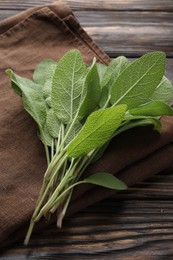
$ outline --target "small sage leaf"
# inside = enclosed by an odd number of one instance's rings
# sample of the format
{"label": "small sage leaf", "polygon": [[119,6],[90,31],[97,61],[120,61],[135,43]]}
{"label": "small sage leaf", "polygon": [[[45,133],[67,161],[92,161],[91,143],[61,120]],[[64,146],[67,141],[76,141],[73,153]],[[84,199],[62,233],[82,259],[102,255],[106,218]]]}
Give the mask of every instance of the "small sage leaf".
{"label": "small sage leaf", "polygon": [[101,186],[107,188],[117,190],[125,190],[127,189],[127,185],[123,182],[117,178],[113,175],[109,173],[102,172],[98,172],[83,180],[84,182],[92,184]]}
{"label": "small sage leaf", "polygon": [[49,74],[49,70],[51,66],[56,66],[57,63],[54,61],[50,59],[45,59],[47,60],[44,60],[38,64],[33,74],[33,78],[34,82],[35,82],[43,86],[45,83]]}
{"label": "small sage leaf", "polygon": [[60,121],[57,117],[52,109],[50,109],[47,114],[46,123],[46,127],[49,134],[54,138],[58,138],[60,129],[61,122]]}
{"label": "small sage leaf", "polygon": [[98,74],[99,74],[100,82],[102,81],[104,76],[107,69],[107,66],[101,63],[96,63]]}
{"label": "small sage leaf", "polygon": [[20,91],[22,96],[23,105],[25,109],[33,118],[37,123],[40,128],[42,128],[44,126],[46,119],[46,103],[43,97],[41,90],[40,85],[39,85],[35,83],[31,80],[18,76],[11,70],[8,70],[7,73],[11,78],[11,80],[14,84],[16,90],[16,86]]}
{"label": "small sage leaf", "polygon": [[138,119],[135,118],[129,122],[127,122],[124,124],[115,132],[114,137],[121,133],[133,128],[138,127],[144,126],[153,125],[155,131],[156,131],[160,132],[161,128],[161,123],[159,119],[155,118],[144,118],[146,117]]}
{"label": "small sage leaf", "polygon": [[170,103],[172,101],[173,93],[173,87],[170,81],[164,76],[161,81],[156,88],[154,92],[149,98],[149,100],[154,101],[161,101],[166,103]]}
{"label": "small sage leaf", "polygon": [[173,109],[165,103],[160,101],[153,101],[146,104],[133,109],[129,110],[129,113],[132,115],[141,115],[154,117],[155,116],[169,115],[173,115]]}
{"label": "small sage leaf", "polygon": [[101,81],[101,85],[102,89],[101,98],[99,103],[100,107],[103,107],[107,101],[110,97],[111,89],[113,84],[117,78],[122,72],[123,70],[129,66],[129,61],[126,57],[122,56],[121,56],[117,58],[112,60],[108,66],[103,78]]}
{"label": "small sage leaf", "polygon": [[97,60],[95,60],[92,65],[87,74],[85,78],[84,85],[85,91],[86,89],[84,98],[82,97],[83,100],[79,111],[79,117],[82,118],[87,116],[92,112],[94,111],[97,106],[100,99],[100,95],[101,93],[99,75],[97,70],[96,61]]}

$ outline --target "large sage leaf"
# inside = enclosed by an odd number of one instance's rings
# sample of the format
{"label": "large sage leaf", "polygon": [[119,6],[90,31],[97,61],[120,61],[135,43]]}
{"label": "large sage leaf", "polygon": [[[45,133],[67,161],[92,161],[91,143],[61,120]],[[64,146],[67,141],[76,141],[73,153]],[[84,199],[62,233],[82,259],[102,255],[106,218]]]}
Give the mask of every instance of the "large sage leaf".
{"label": "large sage leaf", "polygon": [[81,101],[82,103],[80,107],[79,113],[79,117],[82,118],[87,116],[92,112],[94,111],[97,106],[100,99],[101,90],[100,87],[100,81],[98,71],[97,72],[96,60],[95,60],[88,72],[85,78],[84,85],[84,93],[85,91],[84,97],[82,97],[83,100]]}
{"label": "large sage leaf", "polygon": [[39,127],[39,128],[43,128],[44,125],[46,120],[46,103],[44,99],[42,94],[40,85],[39,85],[35,83],[31,80],[18,76],[11,70],[7,70],[7,74],[11,77],[11,80],[14,85],[12,83],[12,85],[17,93],[20,93],[22,97],[23,105],[25,109],[33,118],[37,123]]}
{"label": "large sage leaf", "polygon": [[65,54],[58,64],[55,71],[52,83],[51,104],[54,111],[57,116],[62,122],[66,124],[72,121],[78,109],[79,109],[81,94],[83,86],[83,78],[87,71],[86,66],[83,62],[82,56],[78,50],[73,50]]}
{"label": "large sage leaf", "polygon": [[87,119],[82,129],[76,137],[69,145],[67,148],[67,152],[70,157],[72,157],[76,158],[80,156],[85,155],[94,149],[100,147],[106,143],[112,136],[115,131],[120,125],[124,117],[127,107],[126,105],[120,105],[118,106],[109,108],[93,112]]}
{"label": "large sage leaf", "polygon": [[111,105],[123,104],[121,103],[127,104],[129,109],[137,107],[142,104],[147,103],[149,98],[153,93],[157,86],[160,82],[163,76],[165,63],[165,54],[161,52],[152,52],[154,53],[149,53],[143,56],[129,65],[120,75],[115,82],[112,87],[111,96]]}
{"label": "large sage leaf", "polygon": [[101,172],[97,172],[99,173],[96,173],[83,180],[86,183],[88,183],[101,186],[106,188],[118,190],[123,190],[127,189],[127,185],[123,182],[117,178],[113,175],[109,173]]}

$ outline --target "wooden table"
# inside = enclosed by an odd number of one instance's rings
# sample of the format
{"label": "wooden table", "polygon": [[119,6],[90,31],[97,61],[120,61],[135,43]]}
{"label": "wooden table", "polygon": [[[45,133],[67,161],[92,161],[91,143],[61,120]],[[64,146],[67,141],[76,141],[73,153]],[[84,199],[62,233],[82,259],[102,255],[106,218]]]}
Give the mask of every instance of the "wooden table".
{"label": "wooden table", "polygon": [[[151,179],[141,183],[130,189],[124,193],[120,193],[114,197],[103,201],[65,220],[64,225],[58,234],[54,226],[51,226],[37,234],[33,236],[31,245],[26,248],[20,243],[16,243],[8,247],[3,253],[0,258],[3,259],[112,259],[120,260],[147,259],[173,259],[173,173],[171,169],[157,175]],[[135,58],[146,52],[154,50],[161,50],[167,52],[167,63],[166,74],[173,82],[173,1],[169,0],[152,0],[148,1],[140,0],[99,0],[92,1],[72,0],[66,0],[85,29],[108,54],[112,57],[119,55],[125,55],[131,58]],[[48,0],[0,0],[0,20],[6,18],[32,6],[52,2]]]}

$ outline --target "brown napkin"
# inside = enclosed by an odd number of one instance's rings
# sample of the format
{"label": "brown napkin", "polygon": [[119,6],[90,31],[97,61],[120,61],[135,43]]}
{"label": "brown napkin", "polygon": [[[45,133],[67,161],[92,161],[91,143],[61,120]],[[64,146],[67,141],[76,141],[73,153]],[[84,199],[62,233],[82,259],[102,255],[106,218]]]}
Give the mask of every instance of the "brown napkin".
{"label": "brown napkin", "polygon": [[[82,52],[85,62],[90,63],[94,56],[101,62],[108,64],[110,59],[83,30],[71,11],[63,2],[58,2],[53,5],[43,6],[30,9],[18,15],[1,22],[0,25],[0,52],[1,64],[0,68],[1,108],[0,120],[1,138],[0,142],[1,150],[0,200],[0,241],[4,241],[8,242],[16,238],[14,231],[27,223],[34,209],[35,203],[37,199],[46,165],[44,149],[37,136],[35,124],[22,107],[20,98],[13,91],[10,86],[10,81],[4,70],[8,68],[13,69],[17,74],[30,78],[36,65],[43,59],[50,58],[57,60],[67,51],[73,48],[77,48]],[[85,175],[98,171],[106,171],[114,173],[123,179],[129,186],[148,177],[172,165],[173,159],[173,154],[171,142],[173,139],[173,119],[166,116],[163,120],[163,129],[161,135],[152,131],[150,127],[134,129],[123,134],[112,142],[103,158],[86,170]],[[90,186],[84,186],[75,192],[68,214],[71,214],[91,204],[112,194],[112,191],[98,188],[94,189]],[[18,238],[23,231],[16,232]],[[91,188],[90,193],[86,191]]]}

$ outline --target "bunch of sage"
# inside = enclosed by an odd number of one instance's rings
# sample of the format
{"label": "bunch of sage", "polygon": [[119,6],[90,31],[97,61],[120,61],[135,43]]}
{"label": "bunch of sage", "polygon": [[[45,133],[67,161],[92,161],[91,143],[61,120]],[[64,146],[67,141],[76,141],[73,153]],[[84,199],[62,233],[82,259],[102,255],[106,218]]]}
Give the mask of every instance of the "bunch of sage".
{"label": "bunch of sage", "polygon": [[28,79],[18,76],[11,70],[7,70],[7,74],[10,76],[13,88],[17,94],[21,95],[24,108],[28,112],[38,125],[38,134],[45,147],[47,162],[47,168],[38,200],[33,214],[24,244],[28,244],[34,225],[43,216],[48,220],[53,213],[58,209],[58,217],[57,224],[60,228],[68,206],[74,187],[82,183],[89,183],[106,187],[111,189],[122,190],[127,188],[125,184],[114,176],[109,173],[102,172],[96,173],[86,179],[82,179],[82,174],[88,165],[92,163],[102,156],[112,138],[124,131],[137,126],[153,125],[155,130],[160,131],[161,125],[159,118],[163,115],[173,115],[173,111],[169,104],[173,97],[173,89],[169,80],[164,76],[165,54],[161,52],[154,52],[146,54],[134,62],[130,62],[126,57],[122,56],[112,60],[108,66],[96,62],[95,58],[90,66],[86,65],[83,60],[81,53],[77,50],[71,50],[64,55],[59,62],[48,59],[41,62],[36,68],[33,74],[33,79]]}

